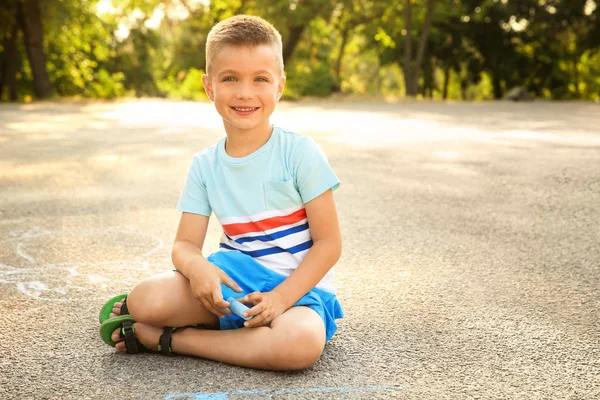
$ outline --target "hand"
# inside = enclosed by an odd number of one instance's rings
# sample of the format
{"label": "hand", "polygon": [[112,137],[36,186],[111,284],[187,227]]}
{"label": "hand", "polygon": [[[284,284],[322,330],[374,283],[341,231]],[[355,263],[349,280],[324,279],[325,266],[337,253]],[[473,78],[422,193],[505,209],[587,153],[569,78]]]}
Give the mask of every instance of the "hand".
{"label": "hand", "polygon": [[202,304],[210,312],[222,318],[226,315],[230,315],[231,311],[227,308],[231,305],[223,299],[221,288],[222,283],[239,293],[243,291],[236,282],[232,279],[221,269],[210,263],[205,263],[195,267],[189,279],[192,293]]}
{"label": "hand", "polygon": [[283,296],[279,293],[274,291],[263,293],[257,291],[250,294],[239,300],[239,301],[252,308],[244,313],[244,317],[250,317],[255,316],[250,320],[245,322],[244,327],[252,327],[265,326],[278,316],[287,310]]}

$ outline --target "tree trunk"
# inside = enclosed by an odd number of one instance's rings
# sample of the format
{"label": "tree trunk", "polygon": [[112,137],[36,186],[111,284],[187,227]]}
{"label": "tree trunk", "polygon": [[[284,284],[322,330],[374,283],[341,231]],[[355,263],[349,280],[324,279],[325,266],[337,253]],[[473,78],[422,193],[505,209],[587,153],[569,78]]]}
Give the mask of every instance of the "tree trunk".
{"label": "tree trunk", "polygon": [[426,74],[426,85],[427,89],[426,93],[426,97],[431,98],[429,99],[433,98],[433,91],[434,87],[437,87],[435,80],[436,61],[436,57],[432,57],[430,61],[427,65]]}
{"label": "tree trunk", "polygon": [[[4,89],[4,83],[7,79],[6,74],[6,70],[7,68],[6,63],[1,60],[0,61],[0,101],[2,101]],[[6,45],[6,40],[4,45],[5,47]]]}
{"label": "tree trunk", "polygon": [[503,93],[502,89],[501,82],[499,75],[496,71],[493,71],[492,79],[494,95],[494,99],[498,100],[502,99]]}
{"label": "tree trunk", "polygon": [[286,65],[288,61],[291,57],[294,51],[298,44],[304,30],[307,24],[303,24],[290,27],[289,36],[286,41],[283,50],[283,57],[284,65]]}
{"label": "tree trunk", "polygon": [[338,56],[336,60],[335,69],[335,81],[334,92],[340,92],[341,90],[340,84],[341,80],[341,75],[342,61],[345,48],[350,32],[350,28],[346,27],[342,32],[342,41],[340,47]]}
{"label": "tree trunk", "polygon": [[579,71],[577,65],[580,57],[574,57],[572,60],[574,83],[575,88],[576,98],[579,99],[581,98],[580,83],[580,76]]}
{"label": "tree trunk", "polygon": [[411,34],[412,24],[412,19],[411,0],[406,0],[404,12],[404,16],[407,33],[405,41],[405,50],[404,54],[405,64],[405,73],[406,91],[408,96],[416,96],[418,92],[419,73],[424,55],[429,34],[434,6],[434,0],[427,0],[427,10],[423,29],[414,63],[412,60],[412,38]]}
{"label": "tree trunk", "polygon": [[51,86],[46,68],[46,57],[43,46],[43,30],[41,18],[41,14],[38,0],[24,0],[18,3],[18,18],[20,27],[23,32],[25,45],[34,81],[34,92],[37,98],[46,98],[50,96],[51,92]]}
{"label": "tree trunk", "polygon": [[449,64],[447,64],[444,71],[444,75],[443,94],[443,100],[446,100],[448,95],[448,91],[450,76],[451,69]]}
{"label": "tree trunk", "polygon": [[4,45],[5,61],[3,64],[2,82],[0,82],[0,101],[3,96],[4,84],[8,85],[9,97],[9,101],[17,101],[18,99],[16,74],[18,70],[18,54],[16,42],[18,31],[18,27],[16,23],[12,26],[10,37],[5,38]]}
{"label": "tree trunk", "polygon": [[426,63],[423,69],[422,73],[423,79],[423,83],[420,91],[421,93],[422,98],[426,98],[430,87],[431,87],[431,74],[430,67]]}
{"label": "tree trunk", "polygon": [[414,87],[413,80],[414,76],[412,62],[412,19],[411,0],[405,0],[404,17],[406,28],[406,34],[404,42],[404,67],[403,69],[405,81],[405,90],[407,96],[416,96],[416,92],[412,90]]}
{"label": "tree trunk", "polygon": [[414,66],[414,76],[415,92],[417,89],[419,77],[419,74],[423,60],[424,55],[430,31],[432,17],[433,11],[433,6],[434,0],[428,0],[427,4],[427,8],[423,31],[421,36],[419,45]]}

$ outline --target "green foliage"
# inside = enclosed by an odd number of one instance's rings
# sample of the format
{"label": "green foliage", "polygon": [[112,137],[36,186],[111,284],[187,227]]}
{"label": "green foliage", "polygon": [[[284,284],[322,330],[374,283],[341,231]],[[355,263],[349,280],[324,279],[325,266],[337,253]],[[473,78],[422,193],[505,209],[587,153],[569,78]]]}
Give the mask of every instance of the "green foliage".
{"label": "green foliage", "polygon": [[380,84],[379,92],[385,96],[395,96],[393,97],[402,96],[405,92],[405,83],[403,77],[403,72],[398,64],[392,64],[390,65],[384,66],[379,69],[378,77]]}
{"label": "green foliage", "polygon": [[305,30],[304,35],[305,40],[298,44],[291,63],[286,64],[287,83],[284,93],[284,99],[294,99],[306,96],[326,97],[332,93],[336,82],[332,67],[334,60],[333,53],[336,45],[334,28],[321,18],[315,18]]}
{"label": "green foliage", "polygon": [[[404,15],[405,0],[376,1],[371,0],[208,0],[204,2],[175,0],[110,0],[109,12],[98,14],[97,4],[108,5],[107,0],[57,0],[48,2],[40,0],[48,74],[56,95],[107,98],[126,96],[163,96],[179,99],[201,100],[206,98],[201,81],[205,63],[205,39],[213,24],[232,15],[243,13],[265,17],[281,31],[287,55],[286,70],[288,77],[284,98],[292,99],[304,96],[326,96],[338,90],[348,94],[399,96],[405,92],[404,57],[408,25]],[[420,73],[421,92],[440,99],[443,94],[445,71],[449,71],[448,99],[481,100],[497,98],[513,86],[524,85],[538,98],[600,100],[600,7],[586,9],[587,0],[553,1],[452,0],[447,2],[436,1],[431,28]],[[7,72],[8,58],[4,52],[16,21],[17,0],[9,0],[8,7],[0,8],[0,74]],[[22,33],[18,33],[17,79],[19,98],[33,94],[33,80]],[[417,51],[426,13],[426,0],[411,0],[412,8],[411,30],[413,54]],[[164,16],[159,27],[147,23],[160,12]],[[6,88],[7,76],[2,75],[0,80]]]}
{"label": "green foliage", "polygon": [[284,99],[295,99],[304,96],[310,96],[325,97],[332,93],[334,84],[334,80],[330,70],[329,64],[324,62],[317,62],[313,63],[304,61],[297,61],[290,68],[286,70],[287,82],[284,94]]}
{"label": "green foliage", "polygon": [[[88,13],[77,17],[69,16],[61,21],[58,29],[49,30],[46,37],[48,51],[47,68],[54,87],[59,95],[64,96],[81,95],[95,97],[101,92],[96,89],[98,80],[107,84],[112,85],[110,76],[104,68],[111,54],[106,44],[110,44],[110,33],[106,25],[92,14]],[[117,89],[117,93],[123,93]]]}
{"label": "green foliage", "polygon": [[121,97],[127,94],[126,90],[123,83],[125,79],[125,75],[121,72],[111,74],[104,69],[101,69],[94,72],[95,79],[87,85],[84,92],[84,96],[88,97],[109,99]]}
{"label": "green foliage", "polygon": [[134,27],[127,38],[116,46],[115,53],[115,61],[110,70],[117,72],[122,72],[126,78],[124,82],[125,87],[134,93],[137,97],[148,96],[156,96],[161,95],[156,83],[156,76],[162,54],[161,39],[156,31],[149,29],[142,25],[138,24],[138,26]]}
{"label": "green foliage", "polygon": [[578,61],[576,67],[577,74],[580,78],[577,87],[573,86],[570,93],[574,94],[574,98],[585,98],[596,101],[600,101],[600,50],[588,50],[582,54],[581,58]]}
{"label": "green foliage", "polygon": [[[364,50],[366,40],[364,36],[357,36],[348,44],[343,63],[342,74],[343,78],[341,85],[342,92],[352,94],[362,95],[367,94],[375,94],[380,90],[379,79],[379,75],[381,67],[377,49]],[[393,65],[398,68],[397,64]]]}
{"label": "green foliage", "polygon": [[180,72],[177,77],[173,76],[169,76],[165,79],[157,81],[158,89],[169,98],[185,100],[203,100],[207,98],[202,82],[202,76],[204,75],[204,71],[193,68],[189,70]]}

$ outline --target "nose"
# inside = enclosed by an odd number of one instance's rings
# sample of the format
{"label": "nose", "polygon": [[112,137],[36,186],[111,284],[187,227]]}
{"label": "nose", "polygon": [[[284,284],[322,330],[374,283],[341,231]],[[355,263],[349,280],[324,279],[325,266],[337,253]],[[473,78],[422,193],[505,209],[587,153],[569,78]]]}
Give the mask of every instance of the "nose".
{"label": "nose", "polygon": [[252,93],[250,85],[249,85],[245,83],[240,83],[237,87],[236,98],[239,99],[251,99],[252,97]]}

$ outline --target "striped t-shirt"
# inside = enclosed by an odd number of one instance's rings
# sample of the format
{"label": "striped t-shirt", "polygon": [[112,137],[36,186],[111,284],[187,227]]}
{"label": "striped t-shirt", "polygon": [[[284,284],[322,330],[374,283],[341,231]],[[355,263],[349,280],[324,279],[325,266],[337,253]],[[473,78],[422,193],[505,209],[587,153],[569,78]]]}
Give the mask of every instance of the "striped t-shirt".
{"label": "striped t-shirt", "polygon": [[[177,206],[179,211],[210,216],[213,211],[223,229],[220,245],[221,251],[239,251],[254,258],[269,269],[287,276],[298,266],[313,245],[304,204],[330,189],[336,190],[340,183],[322,151],[311,138],[275,127],[271,136],[263,146],[251,154],[242,158],[232,158],[225,151],[225,138],[221,138],[217,144],[196,154],[190,167],[185,185]],[[334,273],[333,267],[316,286],[334,292],[332,282]]]}

